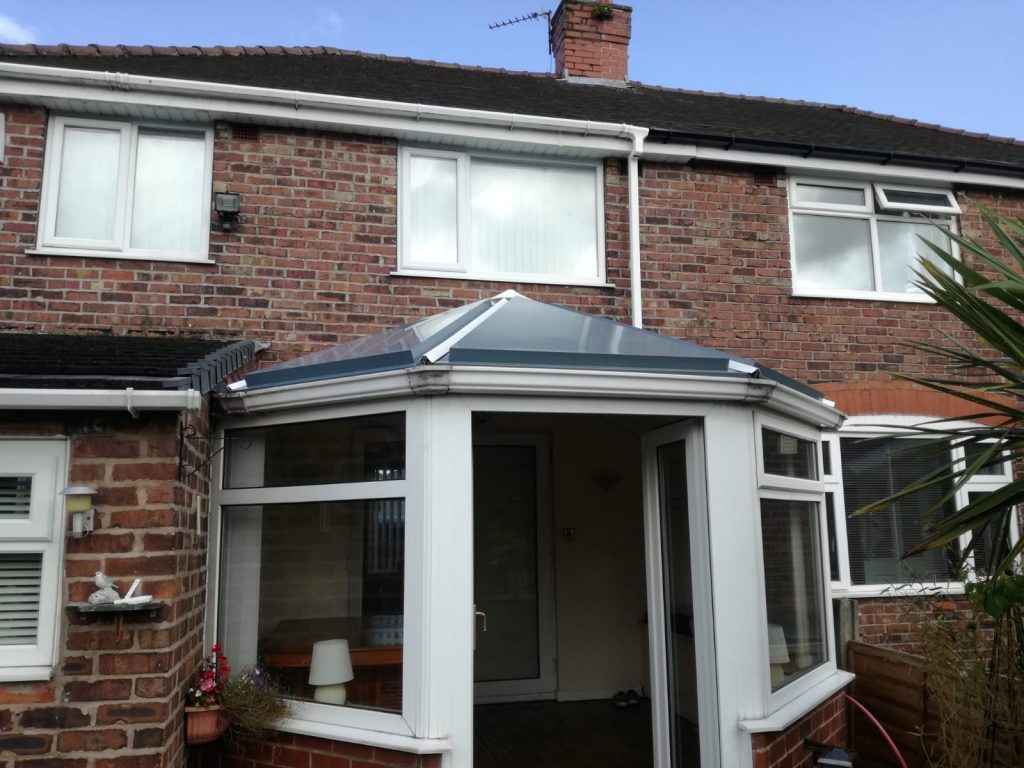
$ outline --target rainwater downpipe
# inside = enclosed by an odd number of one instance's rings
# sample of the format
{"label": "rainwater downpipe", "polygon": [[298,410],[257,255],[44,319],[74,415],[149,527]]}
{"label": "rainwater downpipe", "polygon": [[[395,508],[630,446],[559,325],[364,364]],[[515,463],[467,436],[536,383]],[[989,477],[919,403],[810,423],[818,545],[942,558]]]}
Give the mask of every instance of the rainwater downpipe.
{"label": "rainwater downpipe", "polygon": [[640,246],[639,201],[639,160],[643,153],[644,140],[648,132],[647,129],[631,128],[633,146],[628,158],[628,197],[629,221],[630,281],[632,326],[639,329],[643,327],[643,313],[641,289],[642,283]]}

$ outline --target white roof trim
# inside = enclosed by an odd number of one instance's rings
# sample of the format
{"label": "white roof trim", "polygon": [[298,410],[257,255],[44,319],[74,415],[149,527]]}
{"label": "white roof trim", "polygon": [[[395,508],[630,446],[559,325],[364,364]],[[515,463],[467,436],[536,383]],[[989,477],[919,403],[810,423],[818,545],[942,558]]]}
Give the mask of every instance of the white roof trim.
{"label": "white roof trim", "polygon": [[196,390],[137,390],[132,388],[92,390],[75,389],[15,388],[0,388],[0,410],[102,410],[106,411],[127,410],[133,414],[140,411],[196,411],[201,407],[202,395]]}

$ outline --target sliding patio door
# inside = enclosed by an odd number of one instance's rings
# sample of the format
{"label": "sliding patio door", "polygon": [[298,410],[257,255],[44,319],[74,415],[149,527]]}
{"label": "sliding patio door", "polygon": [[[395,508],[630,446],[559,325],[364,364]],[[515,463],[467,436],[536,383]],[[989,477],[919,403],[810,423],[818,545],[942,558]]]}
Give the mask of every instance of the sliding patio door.
{"label": "sliding patio door", "polygon": [[711,604],[709,550],[704,484],[702,432],[698,425],[686,423],[655,430],[644,438],[645,513],[655,768],[715,768],[718,764],[714,637]]}

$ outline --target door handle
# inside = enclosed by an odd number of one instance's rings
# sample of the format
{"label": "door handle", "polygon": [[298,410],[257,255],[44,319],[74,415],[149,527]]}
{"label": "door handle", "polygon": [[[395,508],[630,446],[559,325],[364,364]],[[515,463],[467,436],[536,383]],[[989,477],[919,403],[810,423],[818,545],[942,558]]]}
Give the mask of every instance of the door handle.
{"label": "door handle", "polygon": [[487,614],[482,611],[475,611],[475,617],[482,618],[482,627],[481,631],[485,633],[487,632]]}

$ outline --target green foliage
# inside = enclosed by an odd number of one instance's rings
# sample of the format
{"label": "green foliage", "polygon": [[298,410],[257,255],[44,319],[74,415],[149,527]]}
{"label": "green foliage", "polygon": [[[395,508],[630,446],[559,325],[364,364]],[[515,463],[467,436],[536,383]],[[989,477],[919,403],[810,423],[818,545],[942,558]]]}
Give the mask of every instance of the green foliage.
{"label": "green foliage", "polygon": [[[981,212],[1004,253],[1000,258],[978,242],[948,231],[949,237],[959,245],[962,253],[987,271],[987,275],[971,267],[940,246],[922,238],[922,242],[934,253],[930,259],[922,259],[918,284],[922,291],[960,320],[974,334],[981,345],[968,345],[947,334],[947,345],[913,344],[915,348],[938,356],[946,362],[947,374],[936,377],[897,375],[937,391],[955,396],[972,404],[977,410],[962,418],[985,422],[986,426],[961,428],[951,420],[939,420],[919,428],[919,432],[952,440],[971,449],[972,460],[954,463],[931,473],[893,495],[857,511],[856,515],[886,508],[891,502],[929,487],[951,486],[931,510],[935,513],[980,471],[1008,460],[1015,461],[1024,457],[1024,325],[1018,318],[1024,315],[1024,218],[1015,220],[983,208]],[[1015,507],[1024,501],[1024,479],[1016,479],[996,492],[986,494],[932,525],[930,535],[919,545],[906,552],[905,556],[948,545],[965,533],[974,533],[971,545],[963,552],[964,558],[974,550],[974,540],[990,529],[998,542],[1007,540]],[[1010,572],[1024,547],[1024,538],[1005,551],[994,550],[991,563],[976,563],[980,571],[993,574]],[[1024,595],[1010,590],[990,599],[989,607],[998,610],[1002,600],[1012,597],[1020,601]]]}
{"label": "green foliage", "polygon": [[965,585],[966,594],[978,610],[982,611],[997,621],[1002,620],[1014,606],[1024,605],[1024,576],[1018,574],[1004,573],[990,578],[982,582],[970,582]]}
{"label": "green foliage", "polygon": [[258,738],[269,736],[282,721],[290,715],[290,708],[282,693],[274,681],[256,667],[248,667],[236,676],[231,677],[220,696],[220,702],[225,716],[229,722],[232,734],[236,736]]}

